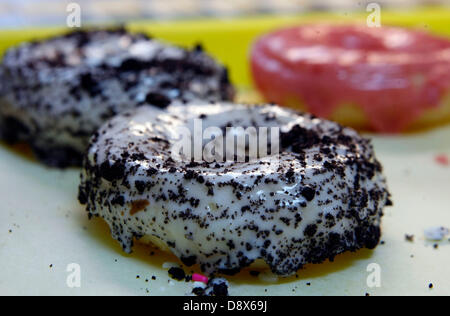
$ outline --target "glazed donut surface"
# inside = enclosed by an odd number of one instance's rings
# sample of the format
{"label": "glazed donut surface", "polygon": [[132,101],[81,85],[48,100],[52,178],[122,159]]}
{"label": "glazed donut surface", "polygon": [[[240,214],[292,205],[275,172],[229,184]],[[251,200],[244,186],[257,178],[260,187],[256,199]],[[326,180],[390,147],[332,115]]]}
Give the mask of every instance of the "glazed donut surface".
{"label": "glazed donut surface", "polygon": [[[109,224],[113,236],[127,252],[131,251],[134,238],[142,238],[167,247],[187,265],[199,264],[202,270],[209,274],[219,273],[232,274],[260,259],[266,263],[274,273],[284,276],[291,275],[307,263],[319,263],[342,252],[376,247],[380,237],[380,223],[384,207],[391,203],[380,163],[376,160],[371,143],[351,129],[342,127],[335,123],[273,105],[249,106],[226,103],[172,105],[164,112],[145,106],[118,116],[103,126],[93,138],[85,160],[79,194],[80,203],[85,204],[90,216],[99,216]],[[233,126],[279,127],[281,131],[279,137],[280,154],[278,163],[274,163],[270,156],[262,157],[256,162],[199,162],[177,161],[172,158],[172,145],[178,137],[174,131],[179,127],[191,126],[194,119],[202,119],[204,129],[212,125],[222,128]]]}

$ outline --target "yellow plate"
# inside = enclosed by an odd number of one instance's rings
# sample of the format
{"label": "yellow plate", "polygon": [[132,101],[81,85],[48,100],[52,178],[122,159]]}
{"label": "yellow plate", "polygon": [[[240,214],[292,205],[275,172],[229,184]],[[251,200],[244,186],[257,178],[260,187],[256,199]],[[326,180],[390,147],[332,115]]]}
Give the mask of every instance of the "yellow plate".
{"label": "yellow plate", "polygon": [[[248,65],[248,57],[249,49],[256,37],[269,31],[280,27],[295,24],[316,22],[321,21],[345,23],[346,22],[365,23],[368,13],[351,13],[331,14],[312,14],[274,17],[268,16],[261,16],[243,19],[224,19],[220,20],[210,19],[187,21],[165,22],[150,22],[146,21],[130,23],[128,27],[134,31],[145,31],[160,39],[173,43],[185,46],[191,46],[199,42],[203,44],[207,51],[212,54],[231,69],[232,82],[241,87],[249,87],[251,83]],[[405,10],[398,12],[382,12],[382,24],[397,25],[417,28],[427,30],[437,34],[450,36],[450,9],[435,8],[431,7],[411,11]],[[40,29],[0,31],[0,54],[7,48],[26,40],[43,38],[66,31],[59,28],[40,28]]]}

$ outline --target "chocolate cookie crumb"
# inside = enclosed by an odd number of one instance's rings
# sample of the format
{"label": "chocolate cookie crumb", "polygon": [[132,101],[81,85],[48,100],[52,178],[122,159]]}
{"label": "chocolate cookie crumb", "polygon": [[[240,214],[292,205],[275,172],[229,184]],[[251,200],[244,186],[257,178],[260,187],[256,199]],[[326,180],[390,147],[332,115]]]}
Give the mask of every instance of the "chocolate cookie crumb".
{"label": "chocolate cookie crumb", "polygon": [[184,279],[185,279],[186,275],[183,269],[175,267],[171,267],[168,272],[171,278],[175,279],[176,280],[180,281]]}

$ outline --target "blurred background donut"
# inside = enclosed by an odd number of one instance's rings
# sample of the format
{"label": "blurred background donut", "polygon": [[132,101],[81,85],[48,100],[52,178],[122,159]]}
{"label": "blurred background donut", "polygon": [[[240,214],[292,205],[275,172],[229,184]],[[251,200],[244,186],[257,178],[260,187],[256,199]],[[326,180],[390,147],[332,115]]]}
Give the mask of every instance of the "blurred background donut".
{"label": "blurred background donut", "polygon": [[286,28],[263,36],[254,45],[251,56],[251,63],[253,78],[257,87],[266,100],[293,107],[361,129],[387,133],[402,132],[416,127],[431,127],[450,120],[450,40],[433,36],[423,32],[385,26],[371,28],[364,24],[346,25],[327,24],[321,23]]}

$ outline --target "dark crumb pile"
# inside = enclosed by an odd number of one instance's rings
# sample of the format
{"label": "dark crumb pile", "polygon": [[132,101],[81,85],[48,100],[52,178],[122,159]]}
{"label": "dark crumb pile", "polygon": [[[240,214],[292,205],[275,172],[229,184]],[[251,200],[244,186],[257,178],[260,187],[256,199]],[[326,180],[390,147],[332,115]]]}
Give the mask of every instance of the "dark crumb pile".
{"label": "dark crumb pile", "polygon": [[[211,278],[206,286],[202,287],[193,287],[192,294],[199,296],[228,296],[228,292],[229,284],[226,279],[220,278]],[[192,281],[192,276],[187,274],[182,268],[177,267],[173,267],[168,270],[169,276],[173,279],[177,281],[184,281],[188,282]]]}
{"label": "dark crumb pile", "polygon": [[224,279],[220,278],[214,278],[209,281],[206,287],[207,288],[197,287],[192,290],[192,293],[198,296],[229,296],[229,286],[228,282]]}

